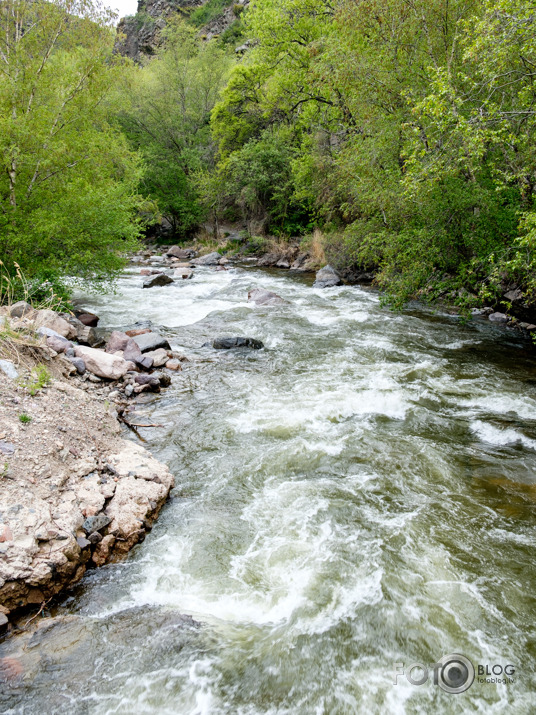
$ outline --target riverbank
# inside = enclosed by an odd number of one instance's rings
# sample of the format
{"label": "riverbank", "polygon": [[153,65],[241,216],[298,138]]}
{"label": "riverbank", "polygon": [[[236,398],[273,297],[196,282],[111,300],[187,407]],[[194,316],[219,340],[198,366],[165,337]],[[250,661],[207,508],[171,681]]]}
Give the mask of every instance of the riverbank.
{"label": "riverbank", "polygon": [[151,529],[175,482],[170,470],[139,444],[123,439],[123,423],[131,424],[126,394],[132,396],[170,384],[170,377],[161,373],[141,374],[119,354],[88,346],[87,341],[107,346],[102,337],[75,318],[20,305],[1,309],[0,412],[0,625],[5,631],[21,612],[30,608],[42,610],[53,597],[78,583],[88,569],[121,560]]}

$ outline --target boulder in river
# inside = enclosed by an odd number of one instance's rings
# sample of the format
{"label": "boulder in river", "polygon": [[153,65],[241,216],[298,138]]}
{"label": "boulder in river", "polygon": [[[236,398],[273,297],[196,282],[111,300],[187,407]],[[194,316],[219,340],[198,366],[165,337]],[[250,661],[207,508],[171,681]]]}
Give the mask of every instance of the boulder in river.
{"label": "boulder in river", "polygon": [[198,258],[192,261],[191,260],[192,265],[199,266],[214,266],[218,265],[222,257],[219,253],[215,252],[206,255]]}
{"label": "boulder in river", "polygon": [[257,305],[273,305],[284,304],[288,302],[275,293],[267,290],[261,289],[254,289],[248,293],[248,301],[253,302]]}
{"label": "boulder in river", "polygon": [[214,340],[212,344],[214,349],[223,350],[238,348],[248,348],[257,350],[264,348],[264,344],[260,341],[252,338],[236,337],[219,337]]}
{"label": "boulder in river", "polygon": [[146,279],[143,283],[142,288],[146,289],[149,288],[165,286],[173,283],[173,279],[167,275],[163,273],[159,273]]}
{"label": "boulder in river", "polygon": [[77,358],[82,358],[88,371],[99,377],[113,380],[117,380],[124,376],[128,370],[128,363],[121,357],[107,353],[103,351],[92,348],[81,346],[75,346],[75,353]]}
{"label": "boulder in river", "polygon": [[329,265],[327,265],[318,271],[316,275],[316,279],[313,287],[318,288],[326,288],[331,287],[338,286],[342,285],[342,281],[340,277],[333,267]]}
{"label": "boulder in river", "polygon": [[162,348],[169,350],[170,346],[166,338],[153,331],[132,337],[139,347],[142,353],[146,353],[152,351]]}
{"label": "boulder in river", "polygon": [[192,269],[186,268],[179,268],[174,271],[174,278],[177,279],[188,280],[193,278],[194,273]]}
{"label": "boulder in river", "polygon": [[489,320],[492,322],[506,324],[509,320],[509,319],[507,315],[499,312],[496,312],[489,315]]}
{"label": "boulder in river", "polygon": [[166,369],[174,371],[180,371],[182,370],[182,366],[180,361],[176,359],[172,359],[167,361],[165,365]]}
{"label": "boulder in river", "polygon": [[87,311],[82,312],[78,311],[75,311],[75,315],[78,320],[84,325],[88,327],[97,327],[100,318],[96,315]]}
{"label": "boulder in river", "polygon": [[168,249],[165,255],[168,257],[172,257],[177,258],[183,260],[188,260],[195,257],[197,254],[195,250],[191,249],[184,249],[177,246],[173,246]]}

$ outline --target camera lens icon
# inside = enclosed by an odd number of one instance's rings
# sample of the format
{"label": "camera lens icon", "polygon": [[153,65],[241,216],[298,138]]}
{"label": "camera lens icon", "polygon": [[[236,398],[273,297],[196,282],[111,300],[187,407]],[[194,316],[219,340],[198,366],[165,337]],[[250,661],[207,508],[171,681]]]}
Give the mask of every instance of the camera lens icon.
{"label": "camera lens icon", "polygon": [[438,684],[444,691],[453,694],[458,694],[464,692],[470,688],[474,681],[475,675],[475,670],[473,665],[469,659],[462,655],[458,654],[449,654],[439,660],[440,669],[438,669]]}

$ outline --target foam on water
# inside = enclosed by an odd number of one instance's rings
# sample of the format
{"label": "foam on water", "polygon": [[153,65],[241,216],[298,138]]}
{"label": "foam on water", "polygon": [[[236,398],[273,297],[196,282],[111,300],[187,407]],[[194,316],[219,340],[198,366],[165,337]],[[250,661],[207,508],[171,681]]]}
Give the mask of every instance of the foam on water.
{"label": "foam on water", "polygon": [[[394,315],[382,308],[374,291],[344,286],[322,291],[289,274],[237,269],[225,272],[197,269],[193,280],[160,289],[140,290],[141,279],[131,271],[120,283],[120,294],[87,302],[111,328],[149,319],[164,330],[173,345],[186,345],[190,359],[167,392],[143,407],[144,416],[163,427],[142,432],[154,454],[167,461],[177,477],[175,496],[146,540],[122,566],[102,570],[65,610],[102,625],[131,611],[191,614],[201,625],[189,644],[175,644],[173,632],[157,627],[150,638],[131,630],[128,657],[118,657],[112,644],[102,643],[94,668],[107,676],[85,682],[72,653],[27,695],[25,712],[42,714],[62,678],[69,684],[72,709],[92,713],[163,713],[267,715],[326,713],[530,712],[530,676],[511,687],[475,685],[458,701],[430,683],[415,689],[405,678],[393,685],[395,662],[431,664],[448,652],[461,652],[476,662],[530,663],[533,617],[535,519],[530,488],[536,473],[535,441],[529,437],[536,417],[536,391],[531,382],[532,366],[519,363],[511,373],[511,346],[501,347],[495,332],[413,309],[411,314]],[[200,347],[218,333],[260,337],[266,350],[221,353]],[[285,305],[259,308],[247,302],[247,292],[255,286],[273,290],[289,302]],[[501,489],[506,482],[510,495],[519,481],[526,489],[510,502]]]}

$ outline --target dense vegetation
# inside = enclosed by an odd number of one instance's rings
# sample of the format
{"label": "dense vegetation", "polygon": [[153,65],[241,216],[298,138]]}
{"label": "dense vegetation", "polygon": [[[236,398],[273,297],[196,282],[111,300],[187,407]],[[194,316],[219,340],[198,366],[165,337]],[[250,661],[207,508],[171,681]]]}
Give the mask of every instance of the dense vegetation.
{"label": "dense vegetation", "polygon": [[94,8],[88,0],[63,0],[54,3],[7,0],[0,5],[0,203],[0,259],[11,269],[17,261],[29,276],[56,282],[65,274],[98,278],[111,275],[123,265],[119,254],[135,244],[139,231],[137,213],[142,201],[138,191],[142,165],[113,119],[117,109],[110,100],[110,92],[121,79],[123,63],[118,59],[111,61],[114,34],[110,15]]}
{"label": "dense vegetation", "polygon": [[[205,43],[196,29],[231,3],[212,0],[192,13],[188,22],[169,23],[161,49],[140,68],[111,58],[110,20],[83,1],[47,3],[9,0],[2,8],[0,87],[3,170],[0,174],[0,256],[21,262],[33,274],[70,272],[99,278],[116,270],[121,250],[131,245],[140,229],[140,216],[152,220],[163,214],[174,240],[188,237],[205,218],[245,221],[252,234],[269,233],[282,237],[305,236],[320,227],[329,259],[339,265],[371,267],[392,303],[400,305],[413,296],[438,297],[446,292],[464,305],[499,301],[508,289],[520,286],[528,303],[536,302],[535,254],[536,230],[536,154],[534,141],[536,54],[536,7],[526,0],[255,0],[244,14],[236,5],[237,23],[221,38]],[[237,55],[232,44],[249,38],[250,50]],[[19,28],[32,25],[37,30],[22,34]],[[20,7],[27,15],[14,22]]]}

